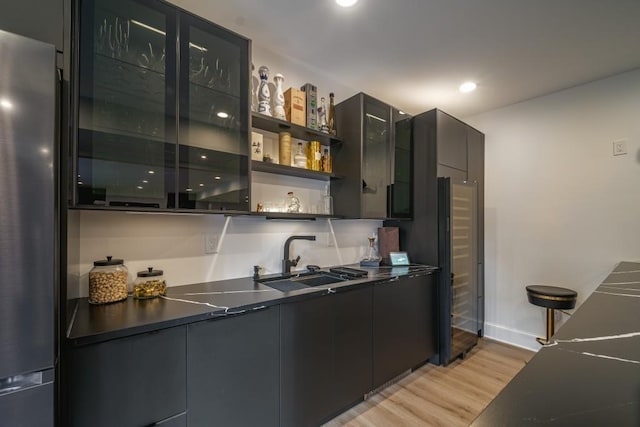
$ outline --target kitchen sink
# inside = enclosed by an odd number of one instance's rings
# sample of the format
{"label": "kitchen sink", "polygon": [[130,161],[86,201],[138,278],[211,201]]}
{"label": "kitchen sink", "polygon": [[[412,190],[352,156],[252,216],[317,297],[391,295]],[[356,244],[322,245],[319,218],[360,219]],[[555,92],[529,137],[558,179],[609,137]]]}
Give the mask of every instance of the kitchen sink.
{"label": "kitchen sink", "polygon": [[283,292],[286,292],[303,289],[310,287],[320,286],[335,283],[342,282],[348,279],[339,277],[330,273],[324,272],[306,272],[308,273],[294,274],[284,274],[279,276],[257,280],[258,282]]}

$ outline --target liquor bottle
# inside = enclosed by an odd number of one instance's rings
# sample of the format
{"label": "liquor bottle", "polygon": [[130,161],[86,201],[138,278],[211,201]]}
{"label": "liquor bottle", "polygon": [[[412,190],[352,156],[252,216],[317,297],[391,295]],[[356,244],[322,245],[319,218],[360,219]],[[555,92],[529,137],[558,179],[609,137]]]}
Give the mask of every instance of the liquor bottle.
{"label": "liquor bottle", "polygon": [[332,171],[332,159],[327,148],[325,148],[321,159],[321,170],[324,172],[331,173]]}
{"label": "liquor bottle", "polygon": [[320,131],[324,133],[329,133],[329,128],[327,122],[327,114],[325,102],[325,98],[321,96],[321,103],[319,108],[318,109],[318,119]]}
{"label": "liquor bottle", "polygon": [[258,108],[258,112],[268,116],[272,116],[270,104],[271,99],[270,94],[270,90],[268,86],[268,79],[269,69],[265,66],[260,66],[259,71],[260,81],[258,97],[259,101]]}
{"label": "liquor bottle", "polygon": [[328,123],[329,133],[332,135],[336,135],[335,120],[335,112],[334,97],[334,93],[332,92],[329,94],[330,98],[328,116]]}
{"label": "liquor bottle", "polygon": [[303,168],[307,169],[307,157],[304,152],[303,148],[302,143],[299,142],[297,148],[296,154],[294,156],[294,164],[296,167]]}

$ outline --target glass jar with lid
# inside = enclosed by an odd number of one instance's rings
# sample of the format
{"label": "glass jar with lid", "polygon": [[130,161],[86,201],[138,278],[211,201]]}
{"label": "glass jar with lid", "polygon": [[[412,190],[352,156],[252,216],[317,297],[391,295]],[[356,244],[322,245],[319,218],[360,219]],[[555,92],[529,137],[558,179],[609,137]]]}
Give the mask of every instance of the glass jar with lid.
{"label": "glass jar with lid", "polygon": [[166,295],[166,282],[163,275],[163,270],[154,270],[153,267],[148,267],[147,271],[141,271],[137,273],[137,277],[133,286],[133,297],[137,299],[144,299],[157,297],[162,295]]}
{"label": "glass jar with lid", "polygon": [[88,302],[92,304],[101,304],[119,301],[126,299],[128,295],[128,271],[122,259],[113,259],[112,256],[107,256],[106,259],[94,261],[94,266],[89,273],[89,295]]}

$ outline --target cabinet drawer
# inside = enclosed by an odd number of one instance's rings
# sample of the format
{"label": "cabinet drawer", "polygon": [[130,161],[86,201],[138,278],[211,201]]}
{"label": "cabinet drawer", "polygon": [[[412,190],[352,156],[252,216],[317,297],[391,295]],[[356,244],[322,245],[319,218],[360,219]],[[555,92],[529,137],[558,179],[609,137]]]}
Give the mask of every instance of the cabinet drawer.
{"label": "cabinet drawer", "polygon": [[186,327],[178,327],[159,331],[72,349],[70,355],[68,391],[69,405],[69,418],[71,426],[113,427],[142,426],[151,425],[186,410]]}

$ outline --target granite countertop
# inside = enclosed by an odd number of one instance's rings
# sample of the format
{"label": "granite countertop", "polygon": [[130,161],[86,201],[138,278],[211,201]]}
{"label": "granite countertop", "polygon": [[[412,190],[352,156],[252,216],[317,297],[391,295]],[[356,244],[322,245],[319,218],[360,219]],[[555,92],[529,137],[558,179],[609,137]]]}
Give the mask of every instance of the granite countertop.
{"label": "granite countertop", "polygon": [[[282,292],[255,281],[250,277],[178,286],[168,287],[166,296],[152,299],[138,300],[130,297],[123,301],[101,305],[90,305],[85,297],[68,301],[67,328],[66,337],[72,345],[83,345],[184,324],[216,317],[221,317],[243,313],[290,301],[344,291],[351,287],[366,284],[370,284],[403,276],[430,274],[439,269],[435,267],[415,264],[408,267],[379,267],[375,268],[352,265],[344,266],[367,271],[367,277],[287,292]],[[265,275],[262,279],[279,275]]]}
{"label": "granite countertop", "polygon": [[555,426],[640,426],[640,263],[622,262],[614,270],[553,337],[552,342],[541,349],[512,381],[502,391],[473,423],[473,427],[496,426],[535,426],[549,424]]}

